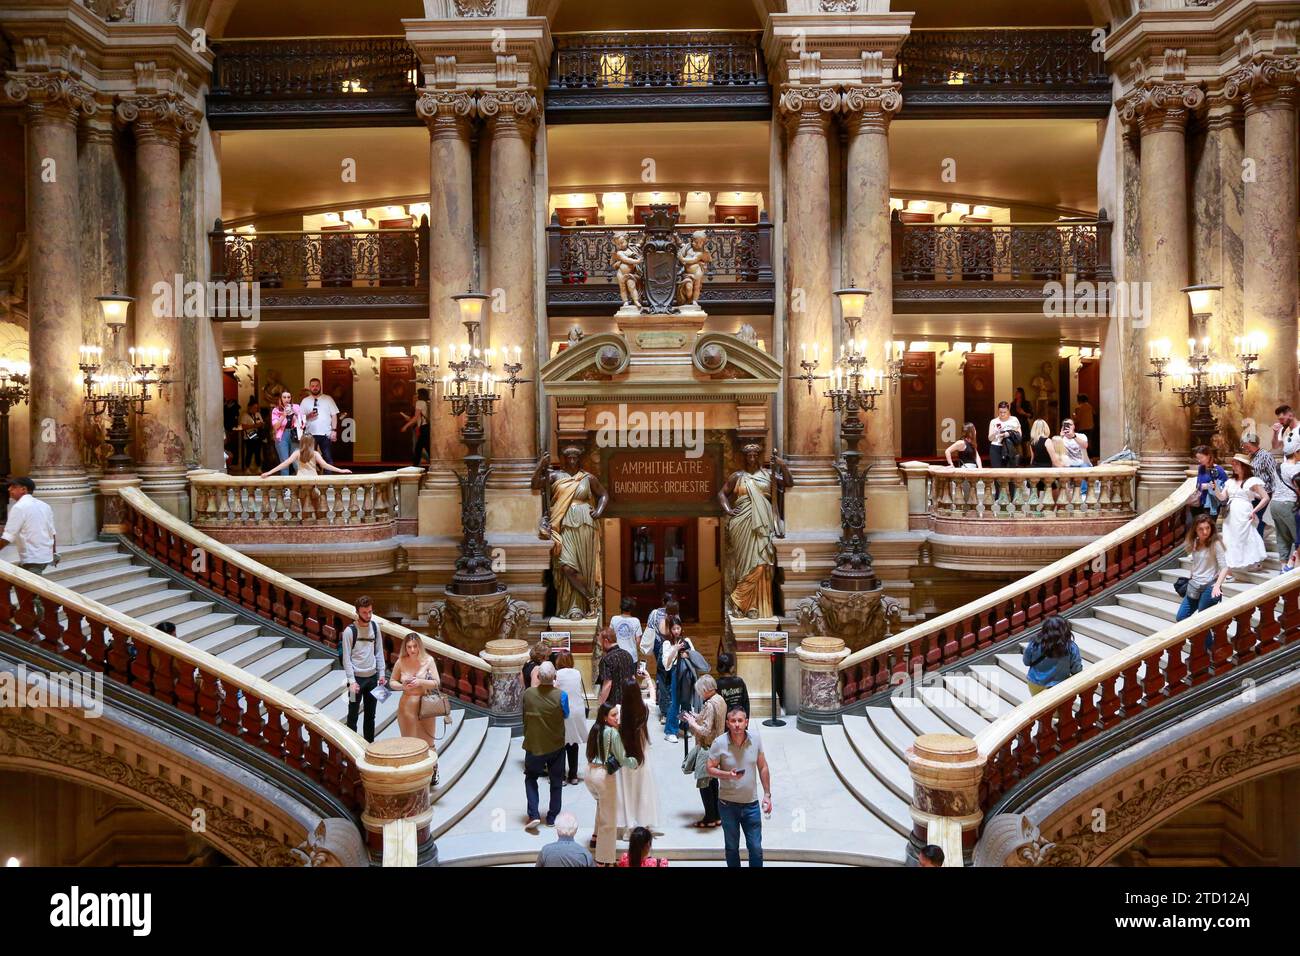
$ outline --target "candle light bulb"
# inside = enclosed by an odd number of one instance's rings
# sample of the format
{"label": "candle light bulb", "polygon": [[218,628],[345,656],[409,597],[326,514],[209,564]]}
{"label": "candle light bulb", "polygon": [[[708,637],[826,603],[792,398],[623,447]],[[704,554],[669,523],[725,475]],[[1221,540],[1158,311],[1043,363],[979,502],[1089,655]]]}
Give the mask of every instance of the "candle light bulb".
{"label": "candle light bulb", "polygon": [[820,353],[820,342],[814,344],[814,361],[817,362],[819,361]]}

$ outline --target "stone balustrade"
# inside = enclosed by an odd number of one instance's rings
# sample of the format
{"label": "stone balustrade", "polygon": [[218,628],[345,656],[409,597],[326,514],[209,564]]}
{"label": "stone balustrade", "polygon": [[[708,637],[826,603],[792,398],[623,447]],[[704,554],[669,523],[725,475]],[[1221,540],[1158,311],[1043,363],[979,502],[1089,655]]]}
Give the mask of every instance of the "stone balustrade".
{"label": "stone balustrade", "polygon": [[1125,463],[1084,468],[958,468],[910,462],[903,464],[909,487],[909,496],[917,505],[923,502],[931,531],[950,534],[1019,534],[1035,536],[1100,534],[1115,528],[1136,516],[1137,465]]}
{"label": "stone balustrade", "polygon": [[258,477],[194,471],[190,476],[192,524],[218,540],[230,543],[267,543],[360,542],[384,540],[400,533],[413,533],[420,469],[408,468],[374,474]]}

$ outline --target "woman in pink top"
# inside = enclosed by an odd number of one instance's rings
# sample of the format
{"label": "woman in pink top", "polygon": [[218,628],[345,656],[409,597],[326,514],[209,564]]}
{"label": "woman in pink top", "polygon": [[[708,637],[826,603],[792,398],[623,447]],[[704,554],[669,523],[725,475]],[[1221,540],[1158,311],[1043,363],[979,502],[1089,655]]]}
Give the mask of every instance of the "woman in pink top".
{"label": "woman in pink top", "polygon": [[[297,443],[295,429],[301,417],[301,408],[292,402],[292,394],[286,390],[281,393],[278,401],[272,410],[272,431],[274,444],[279,462],[283,463],[290,457]],[[289,474],[297,473],[294,466],[290,466]]]}

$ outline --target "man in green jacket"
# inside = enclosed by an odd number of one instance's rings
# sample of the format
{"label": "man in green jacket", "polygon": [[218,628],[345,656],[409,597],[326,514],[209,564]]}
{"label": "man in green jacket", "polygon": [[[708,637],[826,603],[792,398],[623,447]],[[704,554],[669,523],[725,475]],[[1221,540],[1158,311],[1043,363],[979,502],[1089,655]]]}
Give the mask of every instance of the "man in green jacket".
{"label": "man in green jacket", "polygon": [[524,769],[528,819],[525,829],[535,831],[540,824],[538,776],[549,776],[550,798],[545,824],[553,827],[561,809],[561,799],[564,783],[564,764],[565,720],[569,712],[568,695],[554,687],[556,672],[554,665],[548,661],[538,666],[538,686],[528,688],[523,695],[522,706],[523,713],[525,762]]}

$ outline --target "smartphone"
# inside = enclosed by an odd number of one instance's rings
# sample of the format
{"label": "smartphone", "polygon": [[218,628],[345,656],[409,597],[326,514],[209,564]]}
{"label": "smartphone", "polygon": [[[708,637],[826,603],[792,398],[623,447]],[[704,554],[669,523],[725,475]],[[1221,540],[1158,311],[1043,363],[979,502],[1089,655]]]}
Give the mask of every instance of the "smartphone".
{"label": "smartphone", "polygon": [[734,772],[739,776],[743,776],[745,773],[745,768],[736,768]]}

